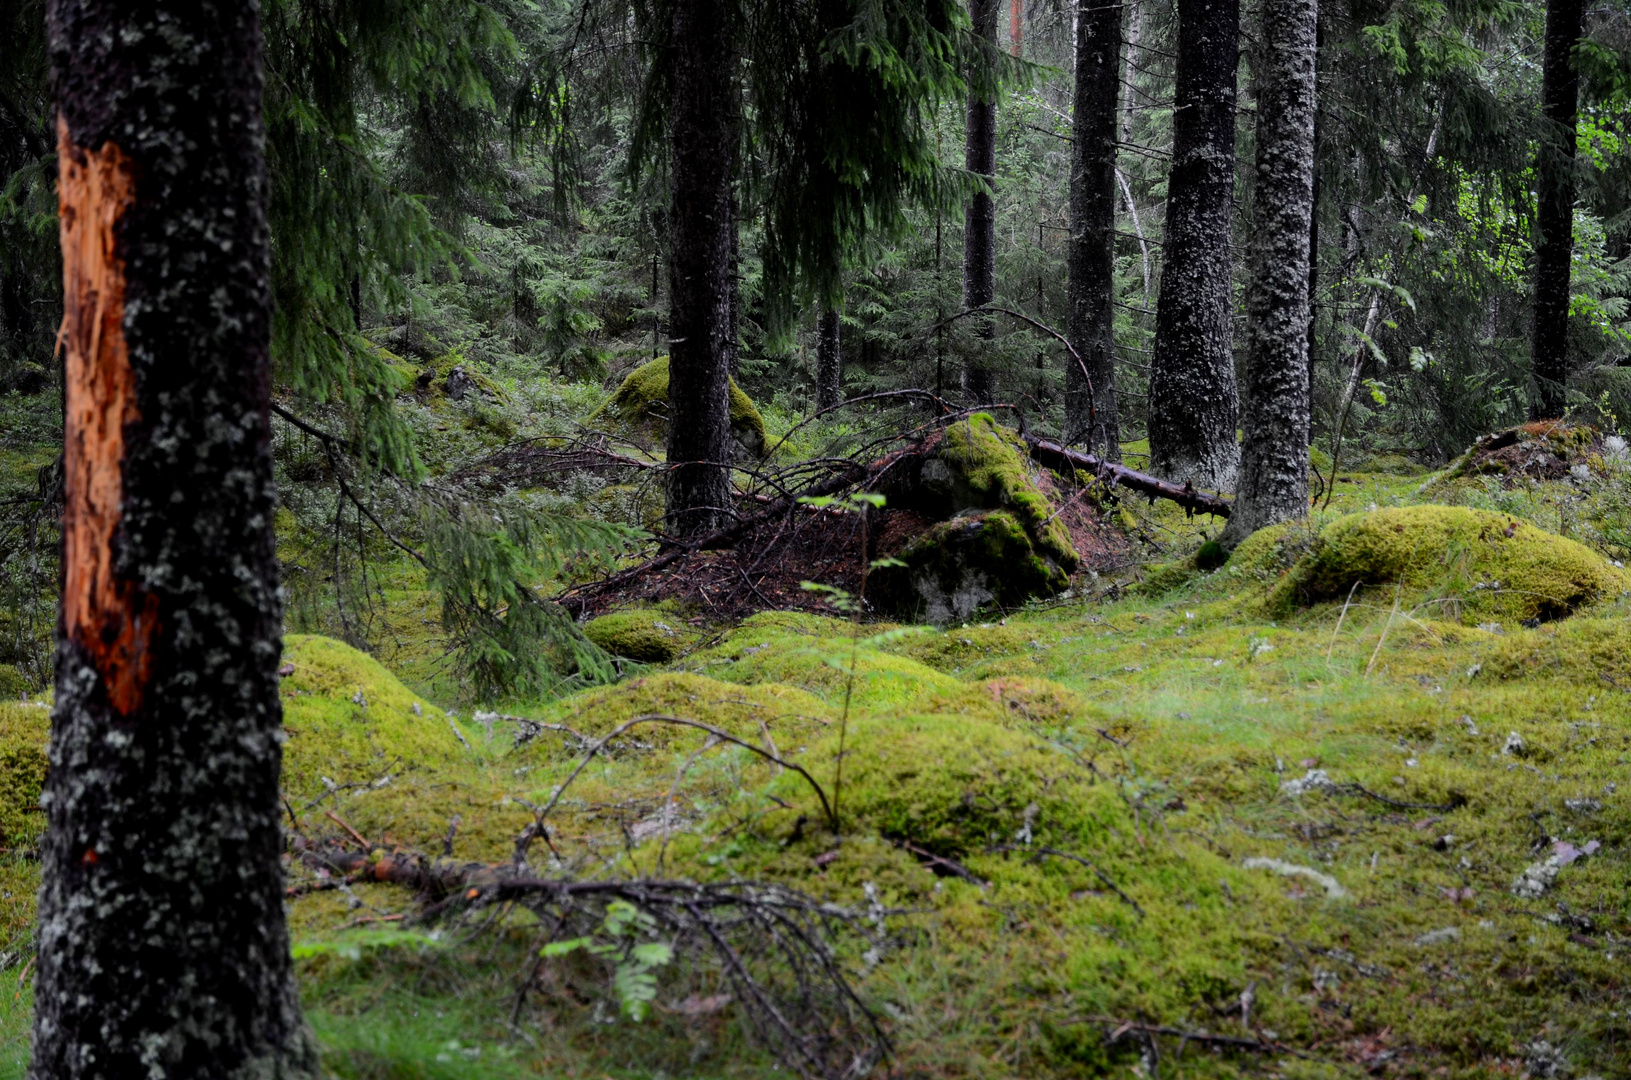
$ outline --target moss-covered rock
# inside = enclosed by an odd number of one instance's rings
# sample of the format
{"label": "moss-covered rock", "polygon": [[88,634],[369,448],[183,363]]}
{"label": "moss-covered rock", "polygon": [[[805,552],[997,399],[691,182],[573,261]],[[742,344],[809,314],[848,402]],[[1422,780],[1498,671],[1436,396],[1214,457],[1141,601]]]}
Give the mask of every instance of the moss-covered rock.
{"label": "moss-covered rock", "polygon": [[49,737],[49,709],[35,704],[0,703],[0,849],[13,853],[33,850],[43,831],[45,817],[38,804],[47,769],[47,748]]}
{"label": "moss-covered rock", "polygon": [[1631,589],[1631,578],[1590,549],[1510,516],[1460,507],[1420,505],[1385,509],[1342,517],[1323,528],[1308,550],[1274,588],[1267,600],[1271,611],[1287,612],[1298,606],[1344,598],[1355,585],[1399,586],[1419,595],[1415,602],[1433,605],[1430,615],[1473,622],[1495,619],[1527,621],[1563,618],[1598,598],[1618,595]]}
{"label": "moss-covered rock", "polygon": [[638,609],[615,612],[595,618],[582,626],[585,636],[613,655],[645,663],[667,663],[677,658],[698,636],[686,623],[671,612],[655,609]]}
{"label": "moss-covered rock", "polygon": [[872,575],[868,593],[878,609],[891,614],[941,624],[966,621],[978,610],[992,602],[1006,609],[1022,605],[1030,598],[1058,593],[1068,585],[1068,576],[1058,563],[1037,552],[1026,530],[1011,512],[1002,510],[956,517],[933,526]]}
{"label": "moss-covered rock", "polygon": [[[666,438],[668,414],[669,358],[665,356],[646,363],[629,374],[610,398],[595,410],[586,421],[592,427],[603,427],[623,434],[636,435],[654,444],[661,444]],[[744,452],[753,457],[762,457],[767,449],[764,420],[753,402],[731,379],[729,390],[729,404],[732,436]]]}
{"label": "moss-covered rock", "polygon": [[950,512],[938,516],[949,516],[971,510],[1004,510],[1022,526],[1037,552],[1069,573],[1074,570],[1079,560],[1066,527],[1054,516],[1055,508],[1033,478],[1032,467],[1021,441],[999,425],[990,414],[978,413],[948,426],[934,453],[919,469],[919,484],[931,495],[939,497]]}
{"label": "moss-covered rock", "polygon": [[988,602],[1009,608],[1064,589],[1079,560],[1069,534],[1043,490],[1019,440],[981,412],[949,426],[914,472],[891,496],[909,508],[944,520],[913,540],[894,557],[902,565],[881,567],[873,579],[871,597],[879,610],[898,616],[940,623],[963,621]]}

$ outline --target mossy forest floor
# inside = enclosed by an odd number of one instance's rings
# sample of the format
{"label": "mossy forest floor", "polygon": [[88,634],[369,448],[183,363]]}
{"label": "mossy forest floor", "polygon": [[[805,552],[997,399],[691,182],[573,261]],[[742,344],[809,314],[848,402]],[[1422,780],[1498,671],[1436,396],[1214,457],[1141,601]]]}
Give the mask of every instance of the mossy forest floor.
{"label": "mossy forest floor", "polygon": [[[944,631],[770,612],[699,638],[700,649],[616,685],[494,716],[421,699],[377,661],[325,637],[291,636],[286,651],[287,795],[305,837],[346,842],[347,826],[374,843],[438,855],[449,840],[457,858],[500,863],[582,757],[572,732],[591,739],[647,712],[700,719],[803,765],[837,804],[839,836],[799,776],[698,731],[653,724],[633,730],[568,786],[548,819],[555,855],[534,844],[529,857],[539,872],[777,882],[856,909],[881,926],[883,946],[845,960],[895,1046],[889,1069],[901,1076],[1623,1077],[1630,1074],[1631,623],[1615,587],[1572,616],[1525,626],[1509,595],[1523,590],[1466,553],[1408,550],[1387,578],[1308,606],[1286,599],[1285,573],[1308,541],[1294,529],[1245,549],[1212,574],[1171,563],[1119,584],[1080,576],[1075,596]],[[515,993],[548,930],[525,913],[476,903],[426,924],[410,891],[391,884],[360,884],[299,894],[288,906],[305,1003],[334,1073],[344,1077],[763,1076],[775,1066],[747,1041],[704,966],[661,968],[654,1011],[640,1023],[620,1017],[613,991],[582,954],[546,960],[520,1008]],[[1471,484],[1432,493],[1557,530],[1569,493],[1528,488],[1517,494]],[[28,949],[35,865],[14,854],[0,868],[1,951]],[[0,980],[0,1077],[21,1072],[30,985],[14,961]],[[1345,476],[1331,511],[1424,502],[1420,477]],[[36,763],[16,747],[43,732],[45,708],[5,706],[0,777],[20,792]],[[1139,529],[1192,547],[1199,526],[1161,508],[1140,509]],[[291,867],[291,884],[312,885],[310,870]]]}

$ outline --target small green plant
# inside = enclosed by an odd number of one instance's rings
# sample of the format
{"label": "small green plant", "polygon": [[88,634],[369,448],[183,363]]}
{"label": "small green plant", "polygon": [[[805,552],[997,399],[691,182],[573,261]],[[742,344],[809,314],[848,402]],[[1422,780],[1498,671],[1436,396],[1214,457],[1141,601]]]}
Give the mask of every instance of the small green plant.
{"label": "small green plant", "polygon": [[540,955],[545,958],[559,957],[582,950],[614,964],[613,983],[623,1015],[638,1023],[648,1016],[657,991],[657,972],[673,959],[673,948],[664,942],[641,940],[656,935],[656,921],[650,914],[625,901],[617,900],[609,903],[601,928],[602,941],[586,936],[543,946]]}

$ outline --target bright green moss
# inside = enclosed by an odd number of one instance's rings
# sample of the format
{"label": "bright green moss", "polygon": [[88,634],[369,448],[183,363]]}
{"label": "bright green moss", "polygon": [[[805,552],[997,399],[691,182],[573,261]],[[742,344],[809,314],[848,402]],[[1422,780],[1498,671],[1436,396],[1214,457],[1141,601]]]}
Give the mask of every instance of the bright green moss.
{"label": "bright green moss", "polygon": [[[760,745],[767,730],[773,738],[787,732],[802,738],[825,725],[833,717],[831,706],[807,692],[779,683],[743,686],[689,673],[659,672],[569,697],[541,714],[540,719],[568,727],[588,737],[601,737],[636,717],[647,715],[670,716],[703,721]],[[707,739],[703,732],[670,725],[641,725],[630,738],[657,747],[698,746]],[[530,756],[561,743],[558,737],[538,738],[525,753]]]}
{"label": "bright green moss", "polygon": [[0,701],[18,699],[33,688],[30,682],[14,664],[0,664]]}
{"label": "bright green moss", "polygon": [[[665,438],[668,408],[669,358],[665,356],[646,363],[629,374],[610,398],[595,410],[586,421],[590,426],[607,426],[627,433],[637,433],[654,442],[660,442]],[[731,380],[729,387],[729,408],[732,434],[749,454],[759,458],[766,452],[766,435],[763,417],[751,399]]]}
{"label": "bright green moss", "polygon": [[591,620],[582,627],[584,635],[611,654],[645,663],[668,663],[676,658],[699,637],[686,623],[672,612],[653,609],[638,609],[611,613]]}
{"label": "bright green moss", "polygon": [[0,851],[15,853],[32,851],[43,832],[45,817],[38,804],[46,773],[50,710],[37,705],[6,702],[0,704]]}
{"label": "bright green moss", "polygon": [[1532,678],[1561,678],[1589,686],[1595,681],[1609,691],[1617,689],[1631,692],[1631,625],[1624,619],[1582,618],[1528,632],[1508,633],[1495,639],[1495,646],[1482,666],[1489,676],[1505,680]]}
{"label": "bright green moss", "polygon": [[1270,611],[1287,612],[1300,605],[1343,599],[1356,584],[1379,587],[1401,586],[1423,596],[1416,601],[1433,605],[1428,613],[1466,621],[1556,619],[1600,598],[1615,597],[1631,588],[1631,577],[1582,545],[1506,515],[1457,507],[1423,505],[1385,509],[1341,518],[1323,528],[1309,550],[1274,589],[1269,598]]}

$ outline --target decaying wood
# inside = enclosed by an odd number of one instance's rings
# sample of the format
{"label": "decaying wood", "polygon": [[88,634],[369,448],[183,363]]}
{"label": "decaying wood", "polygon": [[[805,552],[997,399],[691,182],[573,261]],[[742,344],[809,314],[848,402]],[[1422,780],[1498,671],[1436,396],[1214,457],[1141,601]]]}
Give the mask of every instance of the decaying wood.
{"label": "decaying wood", "polygon": [[1033,459],[1052,468],[1086,470],[1103,479],[1108,485],[1126,487],[1154,499],[1161,498],[1173,501],[1192,513],[1199,512],[1226,518],[1230,515],[1230,503],[1219,495],[1198,491],[1190,483],[1181,486],[1100,458],[1096,456],[1068,449],[1055,442],[1028,435],[1023,436]]}

